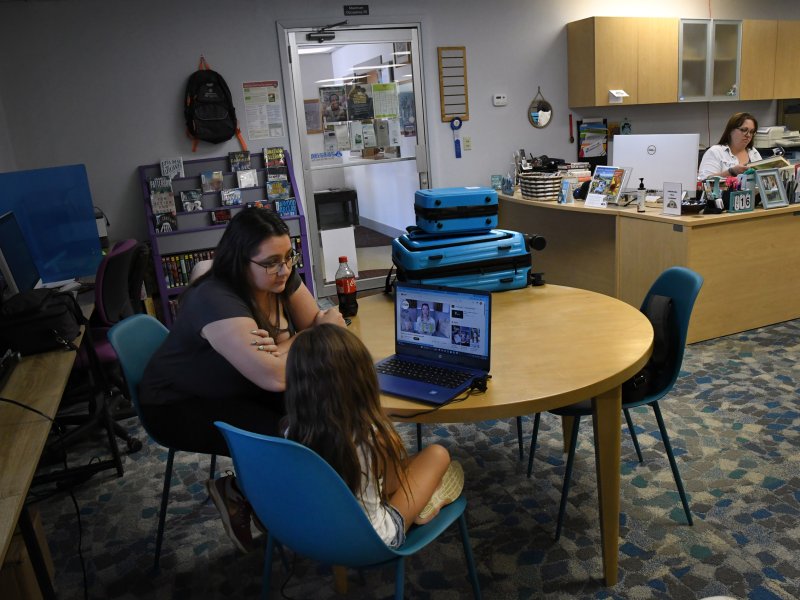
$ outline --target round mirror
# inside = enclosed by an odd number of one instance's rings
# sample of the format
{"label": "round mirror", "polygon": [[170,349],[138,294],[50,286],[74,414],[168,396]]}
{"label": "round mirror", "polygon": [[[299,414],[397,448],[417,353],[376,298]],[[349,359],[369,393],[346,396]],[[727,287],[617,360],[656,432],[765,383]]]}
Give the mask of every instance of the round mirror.
{"label": "round mirror", "polygon": [[544,128],[549,124],[552,118],[552,105],[542,96],[540,87],[536,96],[531,103],[528,109],[528,117],[530,124],[536,128]]}

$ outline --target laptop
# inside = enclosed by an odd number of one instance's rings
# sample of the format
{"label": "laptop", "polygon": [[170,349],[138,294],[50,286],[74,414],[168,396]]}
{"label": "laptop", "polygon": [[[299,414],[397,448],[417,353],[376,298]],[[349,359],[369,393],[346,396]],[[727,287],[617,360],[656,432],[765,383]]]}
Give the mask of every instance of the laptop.
{"label": "laptop", "polygon": [[487,291],[433,286],[396,282],[395,293],[395,354],[377,362],[376,366],[381,392],[438,405],[448,402],[469,388],[476,378],[485,378],[490,370],[491,293]]}

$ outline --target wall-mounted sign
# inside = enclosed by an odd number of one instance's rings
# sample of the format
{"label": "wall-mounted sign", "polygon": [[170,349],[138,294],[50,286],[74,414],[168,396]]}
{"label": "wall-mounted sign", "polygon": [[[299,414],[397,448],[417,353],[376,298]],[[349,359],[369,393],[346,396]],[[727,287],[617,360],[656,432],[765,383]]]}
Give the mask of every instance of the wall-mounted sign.
{"label": "wall-mounted sign", "polygon": [[369,16],[369,6],[366,4],[359,4],[357,5],[344,5],[344,16]]}

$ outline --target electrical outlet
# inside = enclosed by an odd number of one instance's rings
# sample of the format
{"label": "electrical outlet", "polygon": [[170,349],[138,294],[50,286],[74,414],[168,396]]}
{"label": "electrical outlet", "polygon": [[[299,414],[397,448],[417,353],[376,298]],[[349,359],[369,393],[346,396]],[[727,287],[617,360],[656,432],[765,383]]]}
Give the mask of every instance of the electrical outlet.
{"label": "electrical outlet", "polygon": [[471,137],[469,136],[465,136],[461,139],[463,139],[463,149],[466,151],[472,150],[472,144]]}

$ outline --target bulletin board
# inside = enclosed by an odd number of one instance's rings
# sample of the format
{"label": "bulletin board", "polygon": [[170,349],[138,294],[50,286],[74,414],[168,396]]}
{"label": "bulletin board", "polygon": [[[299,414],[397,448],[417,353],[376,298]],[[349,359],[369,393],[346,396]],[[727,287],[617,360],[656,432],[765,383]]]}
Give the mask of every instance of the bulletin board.
{"label": "bulletin board", "polygon": [[464,46],[456,47],[441,47],[437,48],[438,54],[439,81],[441,108],[441,118],[443,122],[450,122],[454,117],[458,117],[463,121],[469,120],[469,109],[467,75],[466,50]]}

